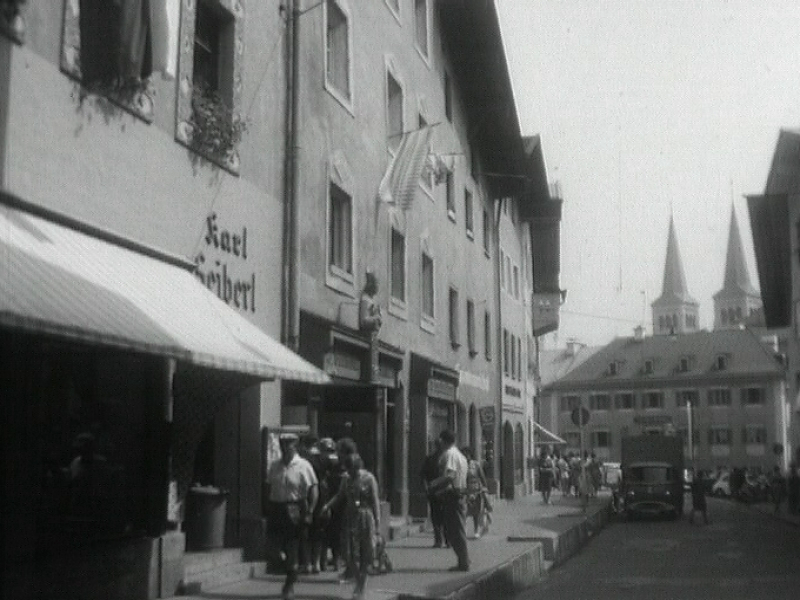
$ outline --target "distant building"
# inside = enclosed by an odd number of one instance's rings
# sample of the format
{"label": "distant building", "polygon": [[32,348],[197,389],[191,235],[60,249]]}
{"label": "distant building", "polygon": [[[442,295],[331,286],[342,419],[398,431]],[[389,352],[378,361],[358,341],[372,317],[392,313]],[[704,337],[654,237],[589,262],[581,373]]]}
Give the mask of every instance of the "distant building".
{"label": "distant building", "polygon": [[[565,439],[567,451],[593,450],[602,460],[619,460],[622,436],[675,430],[683,435],[686,457],[694,467],[706,469],[721,466],[738,466],[770,468],[780,460],[775,451],[776,445],[785,446],[787,432],[784,371],[776,339],[740,325],[707,331],[696,331],[697,304],[688,293],[675,235],[674,224],[671,220],[662,296],[653,305],[653,329],[661,334],[646,338],[639,327],[635,336],[616,339],[552,382],[543,386],[542,395],[557,412],[557,433]],[[720,308],[743,307],[739,318],[734,308],[733,319],[741,318],[757,305],[747,274],[740,262],[740,243],[734,215],[723,291],[716,295]],[[591,417],[583,432],[572,421],[573,410],[581,407],[588,409]]]}

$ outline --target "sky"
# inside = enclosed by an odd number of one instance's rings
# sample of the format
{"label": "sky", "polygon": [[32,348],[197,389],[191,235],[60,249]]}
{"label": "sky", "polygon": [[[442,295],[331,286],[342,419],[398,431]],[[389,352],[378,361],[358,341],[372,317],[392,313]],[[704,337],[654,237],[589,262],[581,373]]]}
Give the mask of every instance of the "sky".
{"label": "sky", "polygon": [[561,228],[561,288],[568,290],[557,333],[546,335],[545,348],[563,347],[570,338],[589,345],[604,345],[618,336],[630,336],[640,323],[652,334],[651,302],[661,294],[669,221],[673,217],[689,293],[700,303],[700,328],[713,328],[713,295],[722,287],[731,209],[735,210],[753,286],[759,287],[745,195],[763,193],[780,128],[800,128],[800,3],[795,0],[497,0],[510,74],[523,135],[540,134],[550,182],[558,181],[564,201]]}

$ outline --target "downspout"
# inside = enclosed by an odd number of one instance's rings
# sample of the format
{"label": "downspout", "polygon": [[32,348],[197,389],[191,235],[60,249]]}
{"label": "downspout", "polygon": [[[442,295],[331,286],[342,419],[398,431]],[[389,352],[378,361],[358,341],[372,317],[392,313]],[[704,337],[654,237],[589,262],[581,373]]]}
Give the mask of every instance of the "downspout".
{"label": "downspout", "polygon": [[298,279],[299,251],[297,225],[297,185],[298,175],[297,152],[298,72],[298,11],[295,0],[284,0],[283,8],[284,17],[287,21],[285,65],[286,81],[285,116],[284,181],[283,250],[282,279],[282,315],[281,332],[282,342],[292,350],[297,352],[299,345],[299,322]]}
{"label": "downspout", "polygon": [[498,497],[502,497],[502,467],[500,458],[503,451],[503,435],[502,408],[504,365],[505,361],[502,316],[502,293],[500,284],[501,278],[500,271],[505,265],[501,263],[500,248],[500,221],[502,213],[502,206],[504,198],[494,198],[494,259],[495,267],[494,280],[495,300],[497,309],[496,320],[497,348],[497,376],[498,384],[497,395],[495,399],[495,418],[493,470],[497,486]]}

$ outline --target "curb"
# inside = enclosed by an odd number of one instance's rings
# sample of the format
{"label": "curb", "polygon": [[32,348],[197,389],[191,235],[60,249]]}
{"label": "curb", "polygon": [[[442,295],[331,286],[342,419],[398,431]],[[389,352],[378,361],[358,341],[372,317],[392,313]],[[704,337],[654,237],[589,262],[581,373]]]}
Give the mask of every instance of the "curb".
{"label": "curb", "polygon": [[528,549],[505,562],[495,566],[485,573],[456,590],[443,595],[429,594],[419,594],[403,592],[396,596],[397,600],[479,600],[487,598],[505,598],[513,596],[536,584],[550,568],[561,564],[580,551],[585,544],[611,520],[612,510],[609,502],[599,510],[586,514],[584,518],[563,532],[554,532],[554,536],[540,537],[524,537],[508,536],[507,540],[514,542],[531,542]]}

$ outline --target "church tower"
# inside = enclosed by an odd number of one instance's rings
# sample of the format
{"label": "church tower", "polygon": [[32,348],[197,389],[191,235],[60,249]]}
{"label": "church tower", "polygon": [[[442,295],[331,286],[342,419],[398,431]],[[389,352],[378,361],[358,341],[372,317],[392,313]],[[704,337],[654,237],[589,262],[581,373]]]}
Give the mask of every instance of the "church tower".
{"label": "church tower", "polygon": [[762,306],[762,299],[751,283],[744,255],[739,228],[734,209],[732,205],[723,288],[713,296],[714,304],[714,329],[729,329],[737,327]]}
{"label": "church tower", "polygon": [[699,306],[696,300],[689,295],[675,232],[674,221],[671,215],[670,220],[663,282],[661,296],[651,304],[653,320],[653,335],[676,334],[693,332],[698,330],[698,320]]}

